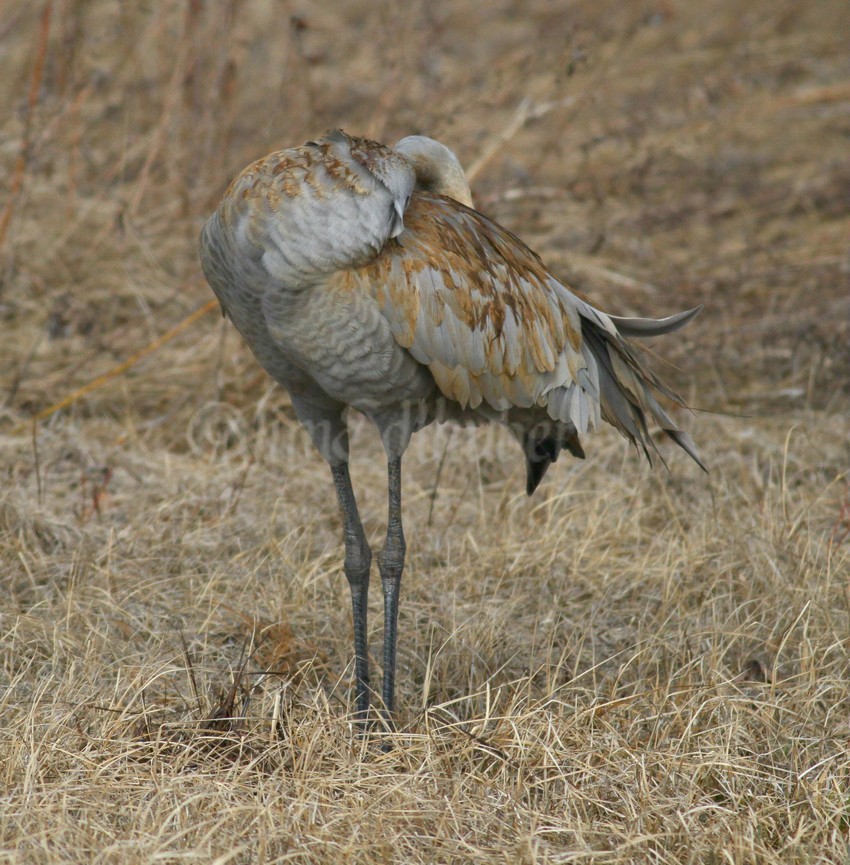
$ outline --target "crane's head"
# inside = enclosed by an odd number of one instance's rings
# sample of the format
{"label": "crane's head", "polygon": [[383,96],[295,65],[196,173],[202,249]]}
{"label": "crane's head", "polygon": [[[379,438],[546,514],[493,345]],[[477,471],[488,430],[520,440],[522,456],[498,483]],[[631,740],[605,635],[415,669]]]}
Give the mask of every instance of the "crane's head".
{"label": "crane's head", "polygon": [[417,188],[449,197],[468,207],[473,207],[472,196],[462,167],[457,157],[448,147],[433,139],[424,136],[414,135],[403,138],[394,146],[394,150],[406,158],[412,166],[415,173]]}

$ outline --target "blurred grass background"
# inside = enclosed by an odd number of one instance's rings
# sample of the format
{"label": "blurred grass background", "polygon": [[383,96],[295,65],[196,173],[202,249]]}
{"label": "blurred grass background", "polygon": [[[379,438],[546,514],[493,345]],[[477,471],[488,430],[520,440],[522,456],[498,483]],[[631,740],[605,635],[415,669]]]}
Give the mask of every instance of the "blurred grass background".
{"label": "blurred grass background", "polygon": [[[845,2],[528,2],[342,3],[62,0],[6,4],[0,11],[0,445],[6,482],[0,496],[3,747],[0,849],[7,861],[482,862],[843,862],[847,860],[850,606],[847,583],[850,542],[850,19]],[[444,140],[469,168],[477,207],[524,238],[559,276],[614,314],[662,315],[701,303],[705,311],[684,333],[658,342],[659,369],[701,412],[686,421],[712,470],[708,479],[673,455],[670,473],[650,472],[609,432],[587,441],[587,463],[560,461],[534,500],[524,499],[519,453],[498,431],[425,430],[409,452],[405,490],[409,557],[401,612],[399,749],[383,758],[352,737],[348,723],[351,641],[339,522],[326,469],[297,428],[288,404],[215,311],[185,321],[212,298],[197,265],[197,233],[231,177],[252,159],[337,126],[389,142],[415,132]],[[353,474],[370,537],[383,537],[385,467],[373,432],[355,418]],[[49,409],[147,348],[143,358],[56,412]]]}

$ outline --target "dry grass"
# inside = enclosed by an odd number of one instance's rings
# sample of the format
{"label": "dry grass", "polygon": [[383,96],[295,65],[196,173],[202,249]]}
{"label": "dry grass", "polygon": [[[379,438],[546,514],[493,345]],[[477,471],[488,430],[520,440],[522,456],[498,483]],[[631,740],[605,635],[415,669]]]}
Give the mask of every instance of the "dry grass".
{"label": "dry grass", "polygon": [[[0,860],[18,863],[269,862],[846,863],[850,833],[850,446],[850,170],[850,23],[844,2],[570,3],[435,4],[154,3],[60,0],[0,12],[3,198],[0,216],[0,439],[6,483],[0,497],[0,559],[3,569]],[[706,413],[689,422],[712,473],[707,478],[674,454],[670,473],[641,466],[614,434],[589,439],[587,462],[559,462],[533,500],[524,498],[519,454],[499,432],[434,429],[420,434],[406,459],[405,508],[409,550],[401,617],[399,728],[389,755],[352,734],[350,613],[341,564],[340,527],[327,472],[293,422],[285,395],[270,386],[232,330],[207,314],[89,393],[34,425],[30,419],[143,349],[210,299],[194,254],[197,230],[229,177],[252,157],[336,125],[392,140],[417,130],[447,140],[474,169],[479,206],[529,240],[556,270],[614,312],[664,314],[700,301],[706,312],[681,336],[658,343],[669,379]],[[371,538],[382,538],[385,476],[380,447],[368,426],[355,421],[353,473]],[[381,632],[375,591],[372,644]]]}

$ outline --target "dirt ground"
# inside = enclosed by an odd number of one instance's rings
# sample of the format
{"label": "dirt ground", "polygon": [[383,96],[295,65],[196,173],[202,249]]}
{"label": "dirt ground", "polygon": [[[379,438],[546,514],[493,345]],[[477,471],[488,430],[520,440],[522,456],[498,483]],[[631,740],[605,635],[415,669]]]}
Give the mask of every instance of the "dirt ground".
{"label": "dirt ground", "polygon": [[[628,863],[846,863],[850,848],[850,21],[845,0],[731,2],[367,2],[23,0],[0,8],[0,493],[0,685],[0,861],[15,863]],[[334,127],[392,142],[417,132],[452,146],[469,172],[477,207],[525,239],[557,275],[610,313],[661,316],[701,303],[705,310],[684,332],[652,342],[657,369],[697,411],[679,413],[710,469],[708,476],[662,444],[670,469],[650,468],[611,430],[586,439],[587,461],[561,459],[529,500],[519,450],[500,430],[423,430],[406,456],[404,502],[408,551],[400,614],[399,715],[389,754],[351,728],[352,641],[340,522],[328,471],[296,424],[286,394],[270,382],[214,305],[197,263],[197,233],[231,177],[252,159]],[[374,430],[354,417],[352,473],[369,537],[379,549],[385,524],[385,463]],[[380,592],[371,599],[371,639],[379,681]]]}

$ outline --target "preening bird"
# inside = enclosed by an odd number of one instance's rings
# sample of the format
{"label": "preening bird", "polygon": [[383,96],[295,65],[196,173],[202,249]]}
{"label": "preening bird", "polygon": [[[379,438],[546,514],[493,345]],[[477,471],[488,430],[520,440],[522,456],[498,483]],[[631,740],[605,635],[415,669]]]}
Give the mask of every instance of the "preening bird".
{"label": "preening bird", "polygon": [[698,314],[699,308],[658,320],[618,317],[602,312],[556,279],[521,239],[475,210],[459,159],[443,144],[422,136],[405,137],[392,148],[336,130],[296,148],[276,152],[248,166],[231,184],[202,231],[200,253],[204,273],[223,308],[266,371],[289,392],[294,410],[331,470],[342,516],[345,552],[344,566],[353,606],[357,716],[366,719],[370,700],[366,616],[372,554],[361,523],[348,469],[347,409],[358,409],[378,427],[388,461],[388,521],[385,545],[377,557],[384,595],[383,702],[386,712],[393,712],[399,590],[405,556],[401,503],[401,460],[412,434],[435,420],[505,423],[524,451],[529,496],[563,449],[583,459],[582,436],[606,420],[648,456],[657,448],[648,428],[652,420],[702,467],[690,436],[678,428],[656,399],[659,393],[677,402],[677,397],[645,367],[627,337],[650,337],[673,332]]}

